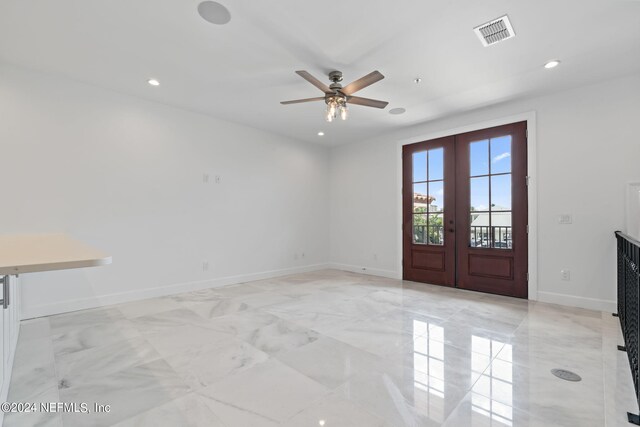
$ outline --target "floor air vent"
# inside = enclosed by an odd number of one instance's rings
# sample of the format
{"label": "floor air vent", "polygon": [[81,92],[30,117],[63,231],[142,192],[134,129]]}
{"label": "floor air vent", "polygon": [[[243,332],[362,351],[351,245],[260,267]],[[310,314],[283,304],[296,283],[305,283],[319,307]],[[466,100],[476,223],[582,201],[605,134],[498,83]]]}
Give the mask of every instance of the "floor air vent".
{"label": "floor air vent", "polygon": [[475,32],[484,46],[486,47],[497,43],[515,36],[515,33],[507,15],[496,19],[474,28]]}
{"label": "floor air vent", "polygon": [[578,382],[582,380],[582,378],[577,374],[573,372],[567,370],[561,369],[553,369],[552,368],[551,373],[557,377],[564,380],[574,382]]}

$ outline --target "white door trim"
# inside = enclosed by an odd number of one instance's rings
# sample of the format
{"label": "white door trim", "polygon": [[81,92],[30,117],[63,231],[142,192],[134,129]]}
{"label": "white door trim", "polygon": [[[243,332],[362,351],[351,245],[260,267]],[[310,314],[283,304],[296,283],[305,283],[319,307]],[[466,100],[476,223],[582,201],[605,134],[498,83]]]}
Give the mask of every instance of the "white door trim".
{"label": "white door trim", "polygon": [[528,136],[527,141],[527,166],[529,179],[528,192],[528,219],[529,223],[528,246],[528,267],[529,271],[528,294],[528,300],[538,300],[538,254],[537,250],[538,244],[538,221],[537,214],[538,210],[537,199],[537,134],[536,111],[530,111],[522,113],[467,125],[451,129],[419,135],[409,138],[404,138],[396,141],[397,155],[397,199],[396,203],[397,209],[397,236],[398,258],[397,262],[399,274],[399,278],[402,278],[403,270],[402,266],[403,246],[402,219],[402,146],[414,143],[488,128],[523,121],[527,121]]}

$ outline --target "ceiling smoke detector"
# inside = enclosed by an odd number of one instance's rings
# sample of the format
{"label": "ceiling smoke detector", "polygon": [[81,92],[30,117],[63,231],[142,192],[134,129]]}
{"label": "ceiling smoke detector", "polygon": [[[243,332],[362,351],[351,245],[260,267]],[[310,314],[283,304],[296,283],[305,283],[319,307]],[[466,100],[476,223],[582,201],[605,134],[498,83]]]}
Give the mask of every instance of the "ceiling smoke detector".
{"label": "ceiling smoke detector", "polygon": [[486,47],[495,44],[515,36],[515,33],[507,15],[501,17],[474,28],[474,31],[485,48]]}

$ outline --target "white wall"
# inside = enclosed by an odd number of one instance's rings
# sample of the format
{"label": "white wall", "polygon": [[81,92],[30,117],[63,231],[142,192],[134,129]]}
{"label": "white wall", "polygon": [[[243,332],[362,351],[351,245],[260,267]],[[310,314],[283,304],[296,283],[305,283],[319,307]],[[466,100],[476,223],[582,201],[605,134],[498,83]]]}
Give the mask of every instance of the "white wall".
{"label": "white wall", "polygon": [[[55,77],[4,65],[0,67],[0,184],[3,204],[0,210],[0,233],[66,232],[113,255],[113,264],[107,267],[23,275],[24,317],[41,315],[297,271],[325,264],[328,259],[328,194],[329,150],[245,127]],[[209,185],[203,184],[203,173],[211,175]],[[213,183],[215,174],[223,177],[220,184]],[[209,271],[203,272],[203,261],[209,261]]]}
{"label": "white wall", "polygon": [[[628,77],[525,101],[513,102],[407,128],[375,139],[334,148],[331,154],[331,261],[336,266],[356,270],[364,268],[373,273],[396,277],[402,275],[399,261],[401,257],[399,212],[400,176],[399,145],[407,140],[418,142],[425,135],[444,134],[448,131],[531,111],[536,112],[537,171],[529,171],[537,186],[538,295],[529,295],[534,299],[571,305],[615,311],[615,251],[613,231],[624,229],[625,184],[629,181],[640,181],[640,133],[636,130],[640,114],[640,74]],[[559,225],[557,216],[567,212],[573,215],[573,225]],[[571,281],[560,281],[560,269],[571,269]]]}
{"label": "white wall", "polygon": [[[330,259],[335,266],[395,277],[400,276],[399,211],[400,174],[399,149],[400,143],[533,110],[537,112],[537,171],[530,171],[538,188],[538,299],[613,311],[615,261],[613,231],[624,228],[625,183],[640,180],[640,138],[633,128],[640,114],[640,75],[629,77],[535,99],[505,104],[413,127],[374,139],[331,149],[330,159],[327,149],[56,77],[0,64],[0,189],[4,198],[0,218],[0,233],[66,232],[113,255],[114,263],[108,267],[23,275],[24,313],[29,317],[322,267]],[[573,213],[574,225],[558,225],[558,214]],[[560,281],[559,270],[571,269],[572,281]],[[203,184],[203,172],[211,175],[210,184]],[[202,272],[202,261],[209,261],[209,271]],[[222,176],[222,184],[214,184],[214,175]]]}

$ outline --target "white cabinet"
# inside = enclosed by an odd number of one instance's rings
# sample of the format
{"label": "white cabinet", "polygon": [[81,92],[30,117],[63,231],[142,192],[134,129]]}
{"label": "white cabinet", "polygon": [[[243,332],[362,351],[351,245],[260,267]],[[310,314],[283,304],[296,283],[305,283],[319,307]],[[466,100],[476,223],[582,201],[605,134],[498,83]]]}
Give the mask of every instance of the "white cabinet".
{"label": "white cabinet", "polygon": [[[7,398],[13,363],[19,334],[20,322],[20,288],[18,285],[19,278],[16,276],[0,276],[0,299],[3,303],[0,303],[0,332],[3,336],[0,340],[0,354],[2,358],[2,363],[0,363],[0,381],[1,387],[0,402],[6,402]],[[3,415],[0,411],[0,426],[2,423]]]}
{"label": "white cabinet", "polygon": [[[21,315],[20,311],[20,290],[18,274],[106,265],[111,263],[111,257],[63,234],[35,234],[31,235],[18,235],[0,236],[0,298],[5,303],[0,305],[0,360],[0,403],[5,402],[7,398],[16,347],[18,339]],[[0,410],[0,426],[3,420],[3,415]]]}

